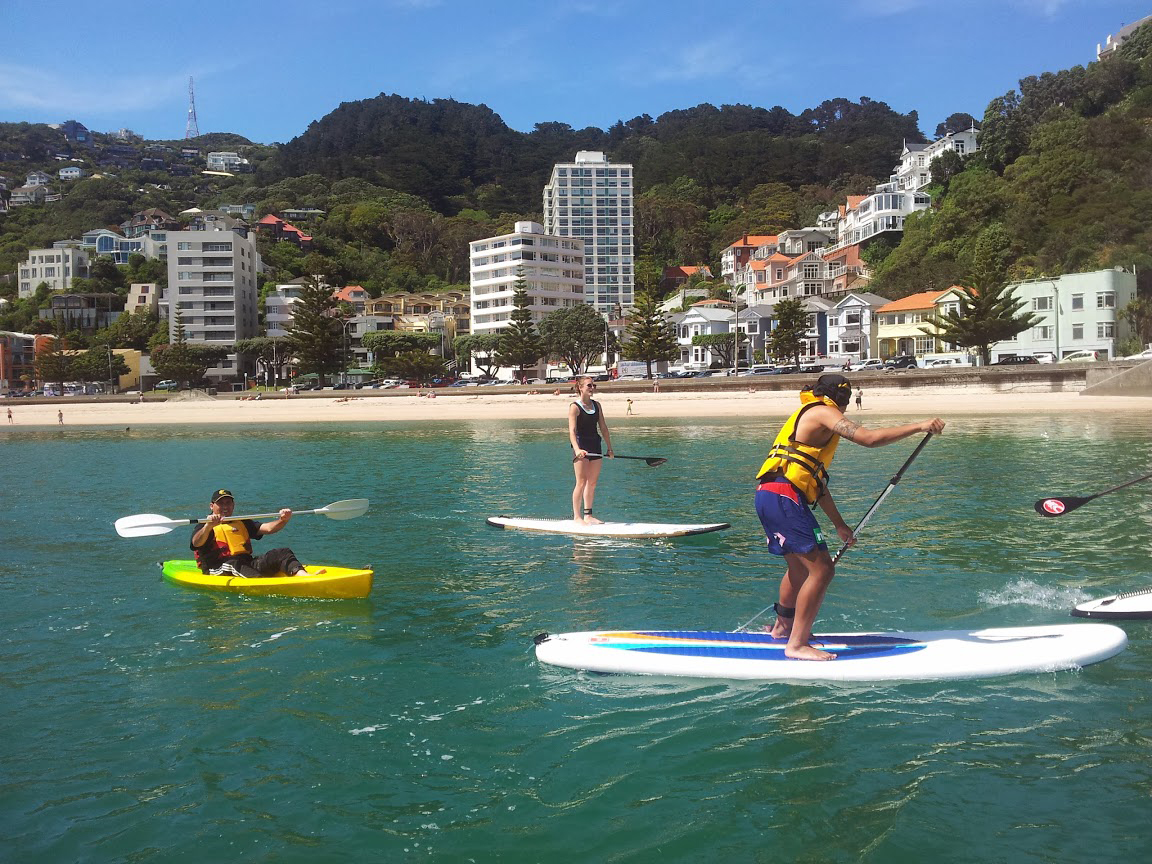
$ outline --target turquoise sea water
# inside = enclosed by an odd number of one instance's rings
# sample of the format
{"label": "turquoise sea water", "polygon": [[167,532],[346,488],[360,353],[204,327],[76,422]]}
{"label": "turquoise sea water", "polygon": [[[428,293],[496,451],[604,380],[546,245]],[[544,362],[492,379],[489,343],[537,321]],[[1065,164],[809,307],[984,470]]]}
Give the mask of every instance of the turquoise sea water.
{"label": "turquoise sea water", "polygon": [[[1132,643],[1121,656],[1084,670],[967,682],[855,686],[800,686],[594,676],[537,665],[532,635],[588,628],[735,628],[773,600],[780,569],[764,550],[749,482],[765,451],[775,421],[655,421],[635,416],[613,421],[618,451],[669,458],[660,469],[621,461],[605,464],[596,510],[604,519],[731,521],[731,531],[672,543],[580,540],[489,529],[486,515],[567,516],[571,481],[564,421],[172,430],[0,429],[6,492],[0,506],[0,667],[5,725],[0,751],[0,860],[24,862],[717,861],[1035,862],[1145,860],[1152,835],[1152,624],[1124,623]],[[939,629],[1062,623],[1076,601],[1151,584],[1152,484],[1133,486],[1059,519],[1040,519],[1030,508],[1039,496],[1095,492],[1152,469],[1152,433],[1146,417],[989,417],[953,420],[943,438],[931,442],[840,566],[817,629]],[[378,581],[368,601],[257,599],[194,592],[163,582],[156,562],[186,555],[187,531],[130,541],[114,535],[114,518],[140,512],[199,517],[212,488],[233,488],[242,513],[316,507],[343,498],[370,497],[370,514],[348,523],[301,515],[279,537],[309,562],[375,566]],[[834,473],[837,498],[850,523],[862,514],[917,442],[911,439],[877,451],[843,445]]]}

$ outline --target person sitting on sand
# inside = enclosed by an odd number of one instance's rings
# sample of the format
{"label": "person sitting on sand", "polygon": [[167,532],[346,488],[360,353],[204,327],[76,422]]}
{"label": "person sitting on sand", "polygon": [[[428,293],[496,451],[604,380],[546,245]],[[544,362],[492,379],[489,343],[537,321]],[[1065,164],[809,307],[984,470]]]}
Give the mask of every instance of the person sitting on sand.
{"label": "person sitting on sand", "polygon": [[235,505],[233,494],[228,489],[217,489],[211,494],[210,505],[211,513],[204,523],[196,526],[191,538],[190,547],[202,572],[211,575],[229,575],[253,578],[278,576],[282,573],[288,575],[305,575],[305,569],[292,551],[286,547],[271,550],[255,558],[252,553],[252,541],[283,530],[292,517],[292,509],[281,509],[276,520],[260,524],[253,520],[231,520]]}
{"label": "person sitting on sand", "polygon": [[775,610],[777,617],[770,631],[774,638],[789,638],[784,654],[790,658],[808,660],[833,660],[836,656],[811,645],[813,625],[834,573],[834,565],[819,526],[811,510],[817,503],[833,524],[842,543],[854,543],[853,530],[845,522],[828,491],[828,467],[842,437],[868,448],[885,446],[921,432],[940,433],[946,424],[938,418],[892,427],[868,429],[844,417],[852,392],[851,384],[840,374],[821,375],[815,385],[800,392],[802,406],[785,422],[757,475],[756,509],[767,538],[769,553],[785,558],[787,569],[781,580]]}

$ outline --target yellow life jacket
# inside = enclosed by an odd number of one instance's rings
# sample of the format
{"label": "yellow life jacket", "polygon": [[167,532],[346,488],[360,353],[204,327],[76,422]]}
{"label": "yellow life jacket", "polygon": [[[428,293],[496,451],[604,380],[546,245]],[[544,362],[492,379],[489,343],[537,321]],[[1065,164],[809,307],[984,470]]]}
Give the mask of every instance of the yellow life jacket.
{"label": "yellow life jacket", "polygon": [[244,521],[231,521],[221,523],[213,528],[213,542],[223,558],[233,557],[244,554],[251,554],[252,549],[248,530]]}
{"label": "yellow life jacket", "polygon": [[803,391],[800,395],[802,406],[788,420],[781,429],[773,443],[767,458],[758,472],[757,478],[762,481],[767,476],[786,479],[802,492],[810,505],[815,505],[827,490],[828,476],[827,466],[831,463],[841,437],[835,433],[823,447],[797,442],[796,436],[799,420],[808,409],[822,404],[840,409],[834,400],[826,396],[815,396],[809,391]]}

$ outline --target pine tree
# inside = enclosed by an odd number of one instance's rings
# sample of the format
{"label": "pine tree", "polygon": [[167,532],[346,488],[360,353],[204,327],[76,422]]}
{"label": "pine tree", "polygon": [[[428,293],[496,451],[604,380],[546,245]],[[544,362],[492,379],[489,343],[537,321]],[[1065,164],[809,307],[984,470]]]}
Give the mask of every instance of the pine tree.
{"label": "pine tree", "polygon": [[301,373],[317,373],[321,387],[325,384],[326,376],[337,372],[343,368],[346,361],[345,336],[341,321],[337,314],[338,303],[331,290],[320,277],[313,275],[301,288],[299,299],[293,306],[293,320],[287,337]]}
{"label": "pine tree", "polygon": [[501,366],[507,366],[516,369],[516,379],[523,380],[525,368],[536,364],[544,353],[543,343],[534,326],[523,268],[518,268],[517,277],[514,283],[513,310],[510,317],[511,324],[499,332],[500,339],[496,354],[497,363]]}
{"label": "pine tree", "polygon": [[636,294],[632,317],[622,349],[623,356],[628,359],[646,362],[646,377],[652,379],[652,362],[673,361],[679,358],[680,352],[675,326],[665,318],[659,307],[659,302],[653,293],[645,291]]}
{"label": "pine tree", "polygon": [[807,314],[804,303],[797,298],[782,299],[773,306],[773,314],[777,322],[768,340],[769,353],[776,359],[790,359],[798,365],[808,327]]}

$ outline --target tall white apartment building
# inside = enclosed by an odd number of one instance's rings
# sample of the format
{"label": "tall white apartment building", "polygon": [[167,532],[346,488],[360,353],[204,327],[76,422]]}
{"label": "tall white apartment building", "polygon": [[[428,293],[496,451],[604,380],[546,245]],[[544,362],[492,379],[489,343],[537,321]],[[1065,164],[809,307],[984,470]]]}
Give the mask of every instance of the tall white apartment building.
{"label": "tall white apartment building", "polygon": [[521,273],[526,284],[533,320],[538,321],[551,312],[561,308],[579,306],[585,303],[585,285],[586,261],[583,241],[578,239],[550,235],[540,223],[523,221],[516,223],[511,234],[478,240],[470,243],[471,332],[475,334],[491,333],[510,325],[516,282]]}
{"label": "tall white apartment building", "polygon": [[[168,256],[168,285],[167,294],[170,335],[174,338],[178,311],[187,341],[232,347],[237,341],[258,336],[257,297],[257,275],[261,262],[255,239],[243,224],[220,212],[204,212],[185,230],[167,232]],[[245,370],[238,368],[236,355],[232,354],[218,367],[208,370],[209,377],[222,378],[242,374]]]}
{"label": "tall white apartment building", "polygon": [[633,192],[633,170],[629,163],[609,163],[602,151],[578,151],[573,162],[556,164],[543,194],[544,232],[549,235],[575,238],[583,243],[584,259],[584,289],[586,301],[603,314],[616,314],[616,306],[623,310],[632,306],[634,285]]}
{"label": "tall white apartment building", "polygon": [[70,290],[74,278],[88,276],[89,259],[87,252],[74,245],[63,245],[50,249],[38,249],[30,250],[28,259],[18,267],[18,296],[23,299],[32,296],[41,283],[46,283],[51,291],[65,291]]}

